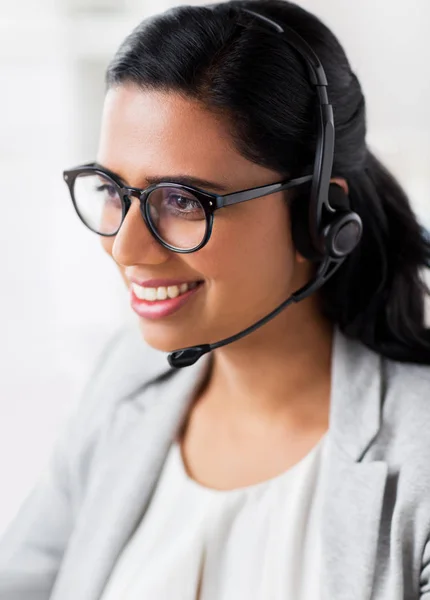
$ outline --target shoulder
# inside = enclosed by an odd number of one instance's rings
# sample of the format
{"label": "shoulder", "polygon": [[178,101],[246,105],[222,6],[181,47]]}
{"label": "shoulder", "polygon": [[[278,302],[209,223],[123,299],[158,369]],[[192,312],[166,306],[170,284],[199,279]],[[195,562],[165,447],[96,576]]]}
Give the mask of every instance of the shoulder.
{"label": "shoulder", "polygon": [[173,371],[167,360],[167,354],[157,350],[148,345],[144,340],[137,325],[127,323],[112,333],[103,350],[95,362],[93,369],[84,391],[85,403],[90,404],[96,408],[101,402],[105,406],[119,401],[132,394],[137,388],[141,388],[167,373]]}
{"label": "shoulder", "polygon": [[73,411],[58,433],[53,454],[53,459],[65,487],[72,490],[76,503],[83,496],[91,471],[94,454],[102,435],[119,404],[135,391],[156,380],[166,373],[172,371],[165,354],[152,348],[143,340],[137,327],[126,324],[113,332],[95,360],[86,383]]}
{"label": "shoulder", "polygon": [[383,409],[385,418],[397,423],[399,427],[409,433],[425,431],[430,445],[430,438],[428,434],[430,430],[430,366],[405,363],[384,359],[386,389]]}
{"label": "shoulder", "polygon": [[406,486],[408,495],[421,495],[422,490],[426,490],[426,503],[430,501],[430,473],[430,366],[426,366],[404,363],[383,359],[382,363],[385,368],[385,388],[382,400],[381,415],[381,428],[375,442],[378,450],[391,466],[400,472],[400,478]]}
{"label": "shoulder", "polygon": [[166,354],[152,348],[144,341],[137,326],[126,323],[112,333],[99,354],[94,361],[89,376],[70,416],[65,423],[58,437],[61,441],[72,440],[75,447],[85,448],[97,439],[98,434],[118,404],[134,393],[137,389],[141,389],[167,372],[171,372],[172,368],[168,365]]}

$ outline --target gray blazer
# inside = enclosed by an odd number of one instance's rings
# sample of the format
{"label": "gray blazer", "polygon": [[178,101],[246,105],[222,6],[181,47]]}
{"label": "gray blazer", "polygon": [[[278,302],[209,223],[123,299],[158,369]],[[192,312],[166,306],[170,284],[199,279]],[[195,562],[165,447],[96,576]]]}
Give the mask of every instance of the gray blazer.
{"label": "gray blazer", "polygon": [[[104,353],[73,416],[59,435],[49,463],[0,542],[0,600],[98,600],[119,555],[144,514],[170,444],[187,411],[187,406],[208,364],[208,355],[191,367],[177,371],[169,369],[165,354],[146,346],[137,328],[117,334]],[[333,347],[331,404],[322,529],[322,566],[321,597],[330,600],[430,600],[430,368],[393,362],[385,359],[336,330]]]}

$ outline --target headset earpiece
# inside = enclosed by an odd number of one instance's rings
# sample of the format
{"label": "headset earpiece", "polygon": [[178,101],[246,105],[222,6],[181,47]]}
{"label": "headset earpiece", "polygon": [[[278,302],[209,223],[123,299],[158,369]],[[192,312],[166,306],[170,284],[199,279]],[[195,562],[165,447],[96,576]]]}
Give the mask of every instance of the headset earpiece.
{"label": "headset earpiece", "polygon": [[302,195],[297,196],[291,204],[291,221],[293,241],[297,251],[308,260],[317,261],[324,259],[328,255],[335,259],[344,258],[353,251],[360,241],[362,233],[362,222],[357,213],[351,211],[349,199],[343,188],[337,184],[330,182],[328,197],[328,205],[335,210],[321,232],[321,246],[324,250],[323,252],[315,248],[310,237],[309,219],[314,217],[309,212],[309,198]]}
{"label": "headset earpiece", "polygon": [[350,254],[358,244],[361,238],[362,232],[362,221],[358,214],[351,210],[349,198],[342,187],[334,183],[330,183],[329,189],[328,200],[329,206],[336,211],[330,221],[324,228],[322,234],[324,240],[324,244],[327,254],[333,258],[343,258]]}

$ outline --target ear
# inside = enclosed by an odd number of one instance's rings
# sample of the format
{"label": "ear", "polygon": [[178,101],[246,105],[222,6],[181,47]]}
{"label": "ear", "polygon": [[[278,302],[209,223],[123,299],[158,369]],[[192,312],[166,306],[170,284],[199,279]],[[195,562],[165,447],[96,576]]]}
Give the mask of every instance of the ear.
{"label": "ear", "polygon": [[330,183],[334,183],[340,186],[344,191],[347,196],[349,192],[348,182],[343,178],[335,177],[330,179]]}
{"label": "ear", "polygon": [[[346,179],[338,177],[334,177],[330,179],[330,183],[334,183],[340,186],[344,191],[347,196],[349,192],[349,190],[348,184],[346,180]],[[306,260],[297,250],[296,252],[296,261],[299,263],[303,263],[307,262],[307,258]]]}

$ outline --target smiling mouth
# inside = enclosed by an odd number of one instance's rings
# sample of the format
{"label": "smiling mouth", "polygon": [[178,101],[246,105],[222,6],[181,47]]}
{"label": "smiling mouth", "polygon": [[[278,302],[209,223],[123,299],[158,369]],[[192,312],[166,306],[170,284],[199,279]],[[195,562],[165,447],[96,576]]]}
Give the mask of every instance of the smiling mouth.
{"label": "smiling mouth", "polygon": [[195,281],[193,282],[183,283],[178,285],[151,287],[145,287],[132,282],[131,287],[137,299],[149,302],[154,302],[178,298],[189,291],[204,283]]}
{"label": "smiling mouth", "polygon": [[[155,298],[154,300],[143,299],[139,299],[135,293],[133,287],[130,288],[131,294],[131,307],[140,317],[151,320],[155,320],[167,317],[177,312],[189,302],[194,296],[199,294],[204,285],[203,281],[199,282],[193,282],[188,285],[186,291],[179,293],[176,297],[172,298],[168,296],[164,299]],[[164,297],[164,292],[160,291],[160,296]],[[158,297],[158,288],[151,288],[157,291]],[[174,290],[170,290],[174,294],[177,292]],[[151,292],[151,298],[155,292]]]}

